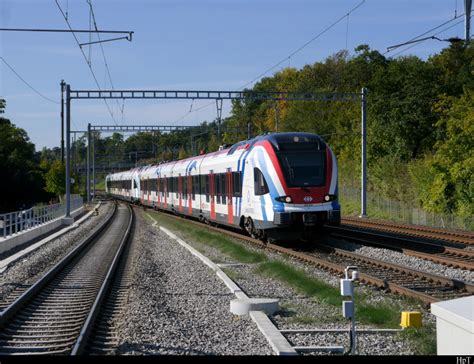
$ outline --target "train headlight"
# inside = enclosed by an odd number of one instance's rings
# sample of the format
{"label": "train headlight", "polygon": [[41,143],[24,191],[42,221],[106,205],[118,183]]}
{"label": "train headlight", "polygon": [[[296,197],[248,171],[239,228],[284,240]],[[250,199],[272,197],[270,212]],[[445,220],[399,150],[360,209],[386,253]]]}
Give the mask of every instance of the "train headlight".
{"label": "train headlight", "polygon": [[288,203],[292,203],[293,201],[291,197],[292,196],[281,196],[276,198],[275,197],[276,201]]}
{"label": "train headlight", "polygon": [[324,201],[327,202],[329,202],[335,200],[337,197],[337,195],[326,194],[324,197]]}

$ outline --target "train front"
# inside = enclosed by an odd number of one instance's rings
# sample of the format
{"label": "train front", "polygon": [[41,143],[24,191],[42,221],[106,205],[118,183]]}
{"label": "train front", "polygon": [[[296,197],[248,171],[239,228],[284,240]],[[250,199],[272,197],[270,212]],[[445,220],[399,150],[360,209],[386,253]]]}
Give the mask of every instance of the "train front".
{"label": "train front", "polygon": [[277,202],[274,206],[274,223],[280,232],[285,227],[292,231],[303,231],[307,234],[324,224],[340,224],[341,210],[338,201],[338,173],[337,162],[334,154],[327,144],[318,135],[306,133],[285,133],[283,134],[274,134],[270,140],[276,157],[275,164],[276,172],[283,188],[281,196],[272,196]]}

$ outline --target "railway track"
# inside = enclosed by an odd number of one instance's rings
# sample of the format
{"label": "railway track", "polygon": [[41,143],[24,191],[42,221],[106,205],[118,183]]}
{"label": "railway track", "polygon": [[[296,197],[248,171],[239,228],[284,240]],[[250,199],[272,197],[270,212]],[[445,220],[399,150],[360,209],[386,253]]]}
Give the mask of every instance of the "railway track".
{"label": "railway track", "polygon": [[343,226],[337,227],[326,227],[332,237],[339,238],[360,244],[379,247],[399,251],[405,254],[437,263],[456,268],[474,271],[474,251],[445,245],[440,243],[434,243],[418,240],[413,237],[402,237],[389,234],[386,232],[361,230],[360,228],[355,229],[350,226]]}
{"label": "railway track", "polygon": [[360,228],[368,228],[376,230],[380,230],[397,234],[407,235],[430,240],[449,242],[456,243],[458,247],[460,244],[474,246],[474,232],[463,231],[447,230],[423,226],[402,224],[389,222],[378,220],[374,220],[346,217],[341,222],[343,225]]}
{"label": "railway track", "polygon": [[[346,267],[351,264],[359,267],[360,278],[361,282],[405,296],[417,298],[427,304],[444,300],[466,296],[474,294],[474,285],[461,281],[440,276],[375,259],[320,244],[323,250],[309,252],[270,243],[265,243],[242,234],[242,233],[204,224],[193,220],[187,219],[189,223],[199,226],[206,226],[213,231],[230,236],[255,246],[271,251],[283,254],[342,276]],[[166,214],[177,219],[183,219],[182,217]]]}
{"label": "railway track", "polygon": [[[14,301],[0,313],[0,355],[81,354],[91,345],[92,334],[95,334],[95,341],[100,339],[94,329],[94,325],[100,324],[100,312],[105,312],[102,304],[108,302],[106,297],[113,281],[113,276],[131,231],[133,222],[133,211],[128,205],[115,206],[114,213],[84,241],[58,263],[42,278],[23,292],[15,293]],[[109,337],[103,337],[102,341],[108,341]]]}

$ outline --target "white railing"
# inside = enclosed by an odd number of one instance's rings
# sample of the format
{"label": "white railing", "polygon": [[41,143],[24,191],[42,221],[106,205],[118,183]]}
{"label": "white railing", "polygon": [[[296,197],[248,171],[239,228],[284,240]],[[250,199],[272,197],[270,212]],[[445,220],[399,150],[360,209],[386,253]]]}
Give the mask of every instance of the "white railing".
{"label": "white railing", "polygon": [[[2,214],[0,214],[0,237],[6,238],[7,237],[38,226],[65,215],[66,209],[66,203],[59,203],[50,205],[33,207],[29,209]],[[71,195],[71,212],[79,208],[83,205],[83,198],[79,195]]]}

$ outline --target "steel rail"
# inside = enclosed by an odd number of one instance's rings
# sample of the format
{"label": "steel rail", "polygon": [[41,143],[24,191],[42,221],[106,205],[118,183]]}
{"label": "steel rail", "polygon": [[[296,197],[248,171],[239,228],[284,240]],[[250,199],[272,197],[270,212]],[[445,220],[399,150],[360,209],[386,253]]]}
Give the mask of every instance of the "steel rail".
{"label": "steel rail", "polygon": [[[327,226],[327,229],[333,237],[337,237],[360,243],[364,245],[368,245],[381,247],[399,251],[405,254],[428,260],[445,265],[473,271],[474,269],[474,251],[450,247],[432,243],[390,235],[369,231],[363,231],[345,227]],[[379,239],[386,240],[381,242]]]}
{"label": "steel rail", "polygon": [[[65,257],[33,286],[18,299],[3,313],[1,323],[3,329],[0,335],[1,347],[5,354],[70,354],[75,355],[83,353],[94,323],[98,316],[100,308],[109,290],[114,273],[130,235],[134,220],[132,208],[126,206],[130,215],[127,225],[120,220],[116,221],[117,211],[117,203],[110,217],[83,242]],[[94,240],[101,239],[106,228],[110,230],[110,226],[123,226],[104,243],[113,243],[114,250],[109,254],[109,245],[90,245]],[[100,265],[104,258],[108,263],[92,275],[88,274],[75,274],[82,271],[84,262],[88,268],[88,260],[92,257]],[[125,214],[121,212],[120,219],[128,218]],[[88,251],[89,247],[99,250]],[[95,254],[105,254],[104,257]],[[87,254],[82,256],[83,251]]]}
{"label": "steel rail", "polygon": [[119,247],[105,278],[94,303],[87,318],[76,342],[71,352],[72,356],[83,354],[91,333],[94,324],[102,303],[103,302],[112,281],[119,261],[122,255],[125,246],[130,237],[132,227],[134,220],[134,213],[131,207],[127,205],[130,212],[130,217],[127,229],[122,239]]}
{"label": "steel rail", "polygon": [[438,228],[404,224],[375,220],[363,220],[349,217],[345,217],[340,221],[344,224],[359,227],[368,227],[377,230],[381,230],[406,235],[411,235],[428,239],[447,241],[466,245],[474,245],[474,233],[468,231],[448,230],[443,230]]}
{"label": "steel rail", "polygon": [[92,234],[54,266],[41,278],[14,301],[4,310],[0,314],[0,327],[4,327],[5,323],[17,312],[35,295],[42,290],[45,285],[51,281],[54,276],[59,272],[75,257],[81,252],[108,226],[109,226],[116,214],[117,208],[117,204],[115,203],[113,212],[108,219],[95,230],[93,234]]}
{"label": "steel rail", "polygon": [[[218,227],[205,224],[183,216],[177,216],[163,210],[158,211],[176,219],[181,219],[185,218],[190,223],[201,227],[205,226],[209,229],[244,241],[268,250],[281,253],[330,271],[343,275],[346,267],[305,253],[301,253],[281,246],[270,243],[265,243],[259,240],[244,235],[240,233]],[[469,283],[432,274],[393,264],[380,260],[371,259],[361,255],[357,255],[357,259],[371,260],[372,263],[380,267],[386,267],[394,271],[406,272],[406,274],[415,276],[425,279],[429,283],[443,285],[471,293],[474,292],[474,286]],[[440,301],[437,297],[421,292],[412,289],[390,281],[386,279],[382,279],[366,273],[359,272],[360,280],[365,283],[397,293],[406,296],[418,299],[427,304]],[[157,210],[147,206],[142,206],[148,209]]]}

